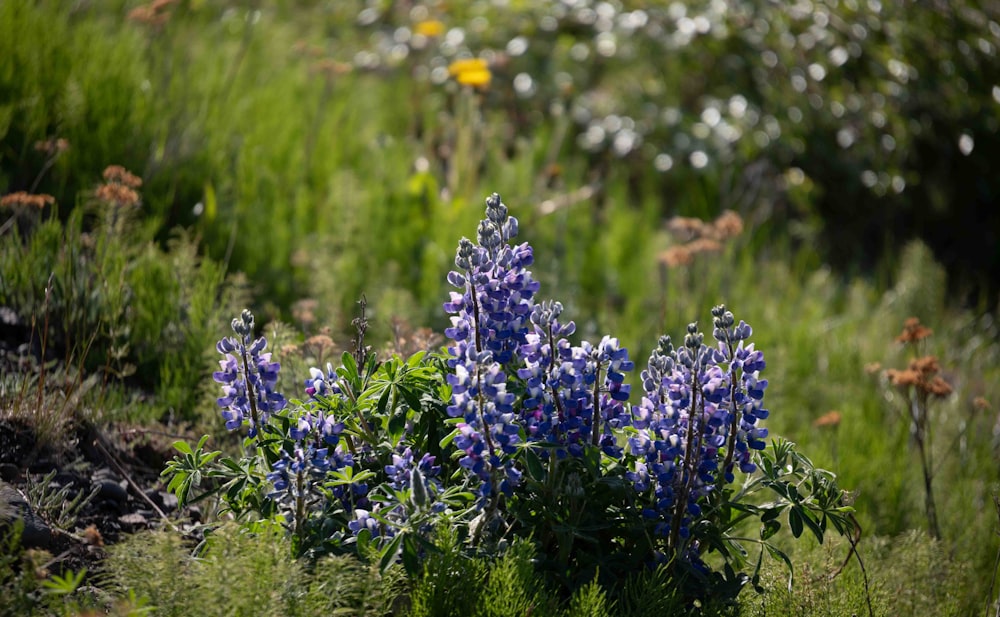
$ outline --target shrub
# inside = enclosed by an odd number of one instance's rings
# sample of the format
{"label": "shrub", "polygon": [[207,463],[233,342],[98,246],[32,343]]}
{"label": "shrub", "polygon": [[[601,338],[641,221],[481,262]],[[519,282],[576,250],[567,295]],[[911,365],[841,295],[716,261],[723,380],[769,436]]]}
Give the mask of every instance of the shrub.
{"label": "shrub", "polygon": [[[472,551],[503,555],[512,537],[528,540],[538,549],[538,568],[569,597],[594,581],[617,587],[619,575],[662,565],[669,584],[687,598],[734,598],[747,583],[757,585],[764,552],[793,564],[769,539],[786,523],[797,538],[807,529],[821,542],[829,524],[842,534],[855,529],[832,473],[817,468],[790,443],[779,439],[766,446],[764,357],[748,340],[753,331],[721,305],[712,310],[716,346],[707,346],[696,324],[689,324],[682,348],[676,349],[663,336],[642,374],[643,401],[629,405],[631,390],[623,375],[634,366],[615,338],[604,337],[599,345],[569,342],[575,325],[560,320],[561,304],[533,299],[540,286],[531,276],[532,250],[528,244],[512,245],[519,224],[495,193],[489,198],[476,243],[462,238],[449,282],[458,288],[444,307],[452,316],[447,355],[423,354],[379,361],[362,340],[367,323],[361,315],[354,352],[344,352],[341,367],[311,368],[304,401],[289,401],[275,389],[280,368],[263,337],[254,338],[254,316],[247,310],[232,325],[235,335],[219,341],[222,414],[228,430],[248,430],[242,457],[230,459],[179,443],[183,455],[167,467],[171,488],[185,501],[204,479],[212,479],[227,508],[239,517],[259,516],[284,522],[299,554],[349,553],[378,562],[383,571],[399,561],[412,577],[435,550],[434,529],[454,529]],[[760,537],[747,539],[741,531],[756,521]],[[748,542],[760,546],[756,559],[749,559]],[[601,604],[592,591],[576,597]]]}

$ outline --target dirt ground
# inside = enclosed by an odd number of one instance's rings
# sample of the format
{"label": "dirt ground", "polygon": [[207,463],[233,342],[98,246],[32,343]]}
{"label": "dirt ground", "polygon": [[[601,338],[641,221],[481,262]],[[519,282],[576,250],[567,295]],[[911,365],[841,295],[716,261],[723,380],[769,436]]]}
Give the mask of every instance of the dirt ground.
{"label": "dirt ground", "polygon": [[[166,491],[159,475],[165,463],[174,453],[170,444],[176,439],[155,429],[118,427],[103,430],[94,426],[79,426],[69,436],[69,440],[56,448],[39,446],[35,433],[26,423],[14,420],[0,420],[0,528],[17,519],[24,521],[23,547],[45,550],[52,555],[45,568],[51,574],[87,568],[88,579],[99,577],[107,546],[121,540],[125,534],[166,525],[168,519],[177,520],[177,498]],[[197,519],[197,509],[184,513]]]}

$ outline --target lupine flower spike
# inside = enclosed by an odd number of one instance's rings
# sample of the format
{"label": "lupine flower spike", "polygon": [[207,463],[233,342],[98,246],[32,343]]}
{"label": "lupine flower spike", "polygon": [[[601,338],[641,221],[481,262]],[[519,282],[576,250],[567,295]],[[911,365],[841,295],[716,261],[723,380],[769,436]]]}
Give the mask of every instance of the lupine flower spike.
{"label": "lupine flower spike", "polygon": [[280,363],[270,361],[271,353],[264,353],[267,343],[263,337],[253,339],[254,318],[250,310],[243,310],[241,318],[232,320],[232,328],[237,337],[226,337],[219,341],[216,348],[225,357],[220,362],[221,370],[213,373],[214,380],[222,385],[223,395],[218,400],[227,429],[231,431],[249,424],[249,437],[255,437],[270,415],[284,409],[287,405],[285,398],[275,390]]}

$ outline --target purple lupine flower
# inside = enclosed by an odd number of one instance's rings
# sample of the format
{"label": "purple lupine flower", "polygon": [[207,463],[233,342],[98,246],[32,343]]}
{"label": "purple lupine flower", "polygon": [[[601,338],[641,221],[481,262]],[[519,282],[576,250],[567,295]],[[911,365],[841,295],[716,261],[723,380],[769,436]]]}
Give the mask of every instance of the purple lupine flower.
{"label": "purple lupine flower", "polygon": [[338,422],[332,414],[324,413],[321,409],[316,422],[316,427],[318,431],[318,436],[327,446],[336,446],[339,442],[340,435],[343,431],[345,427],[344,422]]}
{"label": "purple lupine flower", "polygon": [[[460,291],[452,293],[444,308],[451,316],[451,326],[444,331],[453,342],[448,363],[454,372],[447,377],[452,389],[452,400],[447,410],[450,416],[463,419],[455,445],[466,453],[459,463],[481,479],[480,491],[484,499],[493,493],[496,472],[506,464],[503,458],[514,453],[520,438],[520,428],[514,413],[515,395],[507,390],[508,375],[514,368],[517,353],[527,334],[533,294],[540,288],[526,268],[533,260],[531,248],[526,244],[511,246],[510,242],[517,235],[518,225],[496,193],[486,199],[486,218],[479,223],[476,244],[464,237],[460,242],[455,261],[458,271],[449,272],[448,281]],[[511,491],[519,475],[508,472],[497,488],[505,492]]]}
{"label": "purple lupine flower", "polygon": [[276,389],[280,364],[270,361],[271,353],[262,353],[267,345],[265,337],[252,339],[254,320],[250,310],[243,310],[241,318],[232,320],[232,328],[238,337],[226,337],[219,341],[216,348],[224,357],[220,362],[221,370],[213,373],[213,379],[222,385],[223,396],[217,399],[228,430],[235,430],[249,423],[249,436],[254,437],[270,415],[286,408],[287,401]]}
{"label": "purple lupine flower", "polygon": [[[622,375],[633,367],[626,350],[608,336],[595,348],[586,342],[574,347],[567,338],[576,330],[573,322],[559,322],[562,306],[554,301],[536,304],[531,301],[539,286],[526,268],[534,261],[530,245],[510,245],[519,227],[496,193],[486,200],[486,218],[479,223],[476,242],[464,238],[460,241],[455,261],[458,271],[449,272],[448,281],[460,291],[451,293],[443,308],[451,315],[451,325],[444,333],[451,339],[448,382],[453,389],[448,415],[462,419],[454,445],[465,453],[459,464],[479,478],[482,497],[488,497],[495,488],[509,494],[520,481],[521,473],[510,461],[522,439],[556,445],[553,450],[543,450],[543,457],[554,451],[557,457],[582,454],[588,444],[598,445],[610,455],[620,452],[613,430],[631,421],[624,408],[631,392]],[[510,384],[516,375],[525,393],[519,409],[515,410],[516,397]]]}
{"label": "purple lupine flower", "polygon": [[524,365],[517,373],[524,380],[527,392],[522,404],[521,419],[529,439],[559,446],[555,451],[557,457],[582,455],[584,444],[599,445],[608,455],[617,456],[620,452],[613,430],[631,422],[624,406],[629,397],[630,387],[624,383],[624,372],[633,368],[626,349],[619,347],[617,339],[606,336],[596,348],[586,341],[575,347],[565,338],[576,330],[573,322],[562,323],[559,319],[563,307],[558,301],[536,304],[531,315],[534,331],[526,336],[526,343],[519,349]]}
{"label": "purple lupine flower", "polygon": [[[435,456],[426,453],[414,464],[414,455],[411,448],[407,447],[400,453],[394,453],[392,457],[393,463],[385,467],[385,471],[390,480],[390,486],[395,490],[411,490],[411,502],[419,509],[429,504],[433,511],[444,511],[445,504],[431,501],[438,495],[443,492],[443,486],[437,478],[440,472],[440,466],[435,465]],[[406,517],[405,511],[399,516]]]}
{"label": "purple lupine flower", "polygon": [[356,537],[363,529],[367,529],[371,534],[371,538],[378,538],[384,535],[390,538],[393,534],[391,528],[387,529],[382,526],[377,519],[371,516],[371,511],[359,508],[354,510],[354,519],[347,524]]}
{"label": "purple lupine flower", "polygon": [[314,398],[330,396],[342,393],[338,384],[338,377],[332,363],[327,363],[325,372],[319,368],[313,367],[309,368],[310,377],[305,380],[305,393]]}
{"label": "purple lupine flower", "polygon": [[688,541],[691,522],[701,515],[703,500],[723,483],[734,481],[732,470],[737,464],[743,473],[753,473],[752,450],[763,448],[767,431],[755,424],[769,414],[762,406],[762,397],[767,384],[758,374],[764,367],[763,354],[743,342],[753,331],[743,321],[736,325],[733,316],[722,306],[713,309],[717,348],[705,346],[695,324],[689,325],[684,346],[675,351],[668,337],[662,337],[642,374],[644,396],[641,403],[632,408],[632,424],[637,429],[628,442],[629,451],[637,458],[627,476],[639,493],[652,491],[653,507],[644,510],[644,516],[655,520],[654,531],[672,542],[671,550],[681,550],[686,559],[698,566],[697,550],[692,550],[694,540]]}

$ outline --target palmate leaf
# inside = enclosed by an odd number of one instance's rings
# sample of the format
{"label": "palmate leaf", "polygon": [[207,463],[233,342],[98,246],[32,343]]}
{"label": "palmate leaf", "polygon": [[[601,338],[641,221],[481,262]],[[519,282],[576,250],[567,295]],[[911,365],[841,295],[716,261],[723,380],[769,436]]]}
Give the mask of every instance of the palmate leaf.
{"label": "palmate leaf", "polygon": [[[183,455],[168,462],[161,476],[169,478],[167,490],[177,496],[180,505],[192,503],[189,498],[192,489],[199,487],[204,476],[212,473],[211,462],[221,455],[221,451],[204,452],[203,448],[209,437],[204,435],[194,450],[185,441],[178,441],[173,444],[174,448]],[[199,496],[197,501],[205,496]]]}

